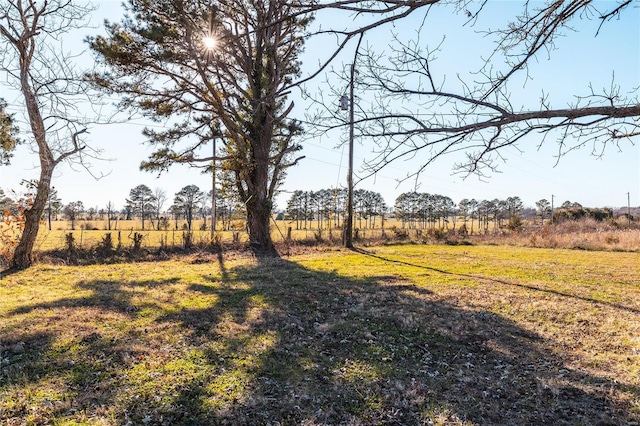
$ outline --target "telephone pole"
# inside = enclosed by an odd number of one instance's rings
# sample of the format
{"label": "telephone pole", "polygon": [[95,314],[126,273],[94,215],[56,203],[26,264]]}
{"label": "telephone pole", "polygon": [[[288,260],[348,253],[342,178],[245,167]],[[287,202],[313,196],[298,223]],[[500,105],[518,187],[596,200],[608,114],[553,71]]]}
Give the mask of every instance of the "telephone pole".
{"label": "telephone pole", "polygon": [[[364,33],[361,33],[355,51],[353,61],[350,68],[350,78],[348,103],[349,115],[349,160],[347,184],[348,188],[347,201],[347,216],[344,231],[343,240],[343,244],[345,248],[353,249],[353,166],[354,144],[354,82],[355,78],[357,57]],[[340,100],[341,108],[345,110],[346,96],[343,95]]]}
{"label": "telephone pole", "polygon": [[215,134],[212,140],[213,144],[213,149],[212,172],[212,195],[211,224],[211,244],[215,243],[214,242],[216,226],[217,217],[216,216],[216,158],[216,139]]}
{"label": "telephone pole", "polygon": [[354,145],[354,89],[355,63],[351,65],[350,73],[349,97],[347,101],[346,96],[341,97],[341,108],[345,110],[345,103],[348,102],[349,118],[349,156],[347,182],[347,215],[343,238],[343,243],[344,247],[352,249],[353,247],[353,167]]}
{"label": "telephone pole", "polygon": [[630,192],[627,192],[627,202],[628,200],[627,210],[628,226],[630,229],[631,225],[631,219],[630,200]]}

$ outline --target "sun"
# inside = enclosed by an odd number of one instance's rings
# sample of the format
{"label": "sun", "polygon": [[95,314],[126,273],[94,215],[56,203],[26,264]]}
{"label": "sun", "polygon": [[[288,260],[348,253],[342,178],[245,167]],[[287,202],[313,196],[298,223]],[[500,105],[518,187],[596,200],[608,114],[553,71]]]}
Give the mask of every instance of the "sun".
{"label": "sun", "polygon": [[218,45],[218,41],[215,37],[211,36],[205,36],[202,41],[203,43],[203,47],[208,51],[214,50],[217,46]]}

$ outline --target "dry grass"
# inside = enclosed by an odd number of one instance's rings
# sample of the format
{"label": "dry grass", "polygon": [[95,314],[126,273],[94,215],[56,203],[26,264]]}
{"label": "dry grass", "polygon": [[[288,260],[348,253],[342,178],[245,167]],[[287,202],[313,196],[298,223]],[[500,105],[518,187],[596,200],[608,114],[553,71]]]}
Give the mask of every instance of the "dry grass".
{"label": "dry grass", "polygon": [[[525,222],[524,228],[518,232],[490,229],[486,234],[478,231],[477,226],[473,235],[461,236],[451,228],[442,232],[428,229],[402,229],[397,221],[390,220],[386,221],[386,230],[376,229],[360,229],[355,239],[364,245],[376,245],[403,242],[421,243],[478,244],[482,245],[493,244],[526,247],[640,252],[640,227],[635,223],[630,229],[625,222],[598,222],[589,218],[578,221],[569,221],[559,224],[541,226],[537,223]],[[39,251],[58,250],[65,247],[65,235],[72,232],[78,248],[92,248],[99,244],[106,233],[110,233],[115,245],[119,242],[125,248],[133,246],[133,236],[136,232],[143,235],[142,248],[154,249],[163,246],[178,247],[184,244],[183,230],[179,229],[172,229],[165,231],[148,230],[140,231],[140,221],[118,221],[116,230],[106,231],[106,221],[77,221],[77,229],[71,232],[69,222],[63,221],[53,222],[52,231],[42,228],[36,246]],[[272,229],[272,237],[275,242],[282,243],[287,239],[288,230],[291,226],[291,244],[318,244],[339,245],[341,240],[341,230],[295,229],[295,222],[283,221],[276,221]],[[249,240],[246,232],[240,227],[235,231],[217,231],[216,240],[224,244],[244,244]],[[194,221],[192,239],[193,244],[204,246],[211,242],[210,230],[199,230],[202,221]],[[457,229],[463,224],[458,220]]]}
{"label": "dry grass", "polygon": [[637,424],[640,419],[640,261],[637,253],[592,252],[508,247],[407,245],[382,247],[356,252],[329,249],[265,262],[231,253],[218,257],[204,254],[161,262],[75,267],[42,265],[0,280],[0,342],[1,346],[0,423],[8,425],[36,424],[147,425],[251,424],[443,424],[563,425]]}
{"label": "dry grass", "polygon": [[640,227],[636,226],[629,228],[625,224],[621,225],[615,222],[599,222],[592,219],[584,219],[579,221],[567,221],[559,224],[540,226],[530,225],[520,232],[504,233],[495,235],[478,236],[473,241],[482,244],[499,244],[514,245],[524,247],[551,248],[562,248],[566,249],[620,251],[640,252]]}

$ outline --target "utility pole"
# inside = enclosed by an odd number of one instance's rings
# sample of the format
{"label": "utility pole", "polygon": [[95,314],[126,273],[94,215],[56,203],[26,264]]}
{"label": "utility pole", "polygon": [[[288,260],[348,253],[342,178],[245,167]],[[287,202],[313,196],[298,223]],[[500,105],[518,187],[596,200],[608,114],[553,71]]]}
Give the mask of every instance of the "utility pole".
{"label": "utility pole", "polygon": [[628,207],[627,211],[628,223],[629,229],[631,226],[631,218],[630,201],[630,192],[627,192],[627,199],[628,203],[627,207]]}
{"label": "utility pole", "polygon": [[347,181],[347,216],[344,229],[343,242],[344,247],[352,249],[353,247],[353,167],[354,145],[354,86],[355,64],[351,64],[350,75],[349,96],[348,100],[344,94],[341,99],[341,107],[344,111],[347,107],[349,111],[349,159]]}
{"label": "utility pole", "polygon": [[554,222],[553,216],[554,210],[554,196],[552,193],[551,200],[551,222],[552,226]]}
{"label": "utility pole", "polygon": [[212,195],[211,224],[211,243],[213,244],[214,242],[216,226],[217,217],[216,216],[216,159],[216,138],[214,135],[212,139],[213,145],[212,173]]}
{"label": "utility pole", "polygon": [[[343,238],[343,244],[345,248],[353,249],[353,167],[354,145],[354,82],[355,78],[357,57],[364,33],[361,33],[357,44],[355,50],[353,61],[350,68],[350,77],[348,105],[349,113],[349,159],[348,174],[347,215]],[[346,96],[343,95],[340,101],[342,110],[345,110]]]}

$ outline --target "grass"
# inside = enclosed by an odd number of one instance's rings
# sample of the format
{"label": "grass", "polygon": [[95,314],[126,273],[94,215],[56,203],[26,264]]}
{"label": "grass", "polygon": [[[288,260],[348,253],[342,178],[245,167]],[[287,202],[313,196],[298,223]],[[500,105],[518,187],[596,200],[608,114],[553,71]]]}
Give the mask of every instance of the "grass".
{"label": "grass", "polygon": [[[523,229],[518,232],[510,232],[505,229],[495,230],[490,226],[487,233],[479,231],[477,222],[472,236],[462,237],[451,228],[446,232],[435,232],[431,229],[402,229],[399,220],[389,220],[385,222],[386,229],[359,229],[357,240],[364,244],[376,245],[397,242],[466,244],[495,245],[506,245],[524,247],[577,249],[591,251],[603,250],[640,252],[640,226],[635,222],[628,228],[626,220],[599,222],[589,218],[576,221],[567,221],[553,225],[542,226],[536,221],[526,221]],[[160,247],[179,247],[184,245],[183,221],[171,224],[171,230],[149,230],[150,223],[145,231],[140,230],[141,222],[137,220],[111,222],[114,230],[108,231],[106,220],[82,221],[76,222],[77,230],[71,230],[69,221],[54,221],[50,232],[44,223],[41,228],[36,245],[37,252],[61,250],[67,247],[66,234],[73,233],[75,247],[82,249],[90,249],[99,245],[108,232],[114,244],[127,248],[133,247],[134,233],[142,234],[142,249],[156,249]],[[286,240],[290,227],[292,244],[341,244],[341,229],[334,228],[330,233],[326,228],[318,231],[316,222],[310,223],[310,229],[295,229],[295,221],[274,221],[272,223],[272,239],[279,244]],[[216,231],[216,239],[225,244],[237,247],[243,246],[248,240],[244,225],[239,221],[234,223],[235,231]],[[195,220],[190,242],[198,246],[207,246],[211,241],[210,230],[200,230],[203,220]],[[462,220],[457,220],[458,231],[462,225]]]}
{"label": "grass", "polygon": [[0,423],[4,425],[54,424],[59,425],[358,424],[638,424],[640,420],[640,261],[638,253],[593,252],[493,246],[440,246],[406,245],[351,251],[332,249],[265,261],[230,253],[209,259],[183,257],[165,261],[77,267],[40,264],[25,272],[9,275],[0,282]]}

